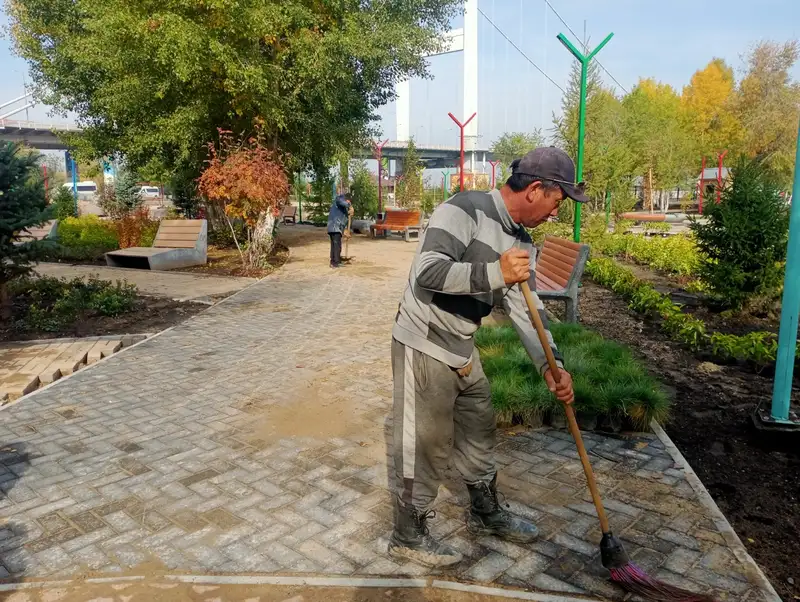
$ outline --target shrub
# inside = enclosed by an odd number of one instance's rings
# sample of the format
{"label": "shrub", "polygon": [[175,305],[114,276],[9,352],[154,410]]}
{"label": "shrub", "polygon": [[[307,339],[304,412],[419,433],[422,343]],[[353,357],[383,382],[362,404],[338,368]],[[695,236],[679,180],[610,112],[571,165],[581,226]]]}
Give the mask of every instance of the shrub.
{"label": "shrub", "polygon": [[14,306],[17,311],[15,318],[15,326],[22,330],[58,331],[76,322],[80,317],[103,316],[115,316],[132,311],[137,308],[136,286],[118,281],[114,283],[93,278],[86,279],[76,278],[72,280],[47,277],[20,280],[13,286]]}
{"label": "shrub", "polygon": [[[770,332],[753,332],[743,335],[733,335],[714,332],[709,334],[703,321],[690,315],[683,313],[680,306],[672,302],[668,296],[659,293],[649,284],[636,278],[631,271],[608,258],[596,258],[587,263],[586,272],[595,282],[610,289],[623,297],[634,311],[659,316],[662,320],[662,327],[672,339],[687,346],[693,350],[707,350],[717,357],[723,360],[733,359],[752,363],[759,369],[775,362],[777,351],[777,336]],[[798,357],[800,357],[800,343],[798,343]]]}
{"label": "shrub", "polygon": [[58,220],[63,220],[67,218],[77,216],[75,200],[72,192],[67,188],[60,185],[52,196],[51,203],[54,209],[54,218]]}
{"label": "shrub", "polygon": [[119,248],[119,237],[112,222],[102,220],[94,215],[88,215],[77,218],[68,218],[59,223],[58,236],[59,248],[57,252],[62,258],[81,259],[87,259],[96,258],[106,252]]}
{"label": "shrub", "polygon": [[[577,324],[552,324],[551,330],[557,345],[563,356],[566,369],[572,374],[576,398],[575,407],[577,411],[626,417],[638,428],[646,429],[652,419],[665,420],[670,405],[665,394],[656,381],[650,377],[628,349]],[[529,422],[544,414],[563,411],[561,405],[548,389],[542,378],[534,368],[515,331],[510,327],[481,327],[476,334],[476,343],[479,349],[484,370],[492,386],[492,401],[501,422],[511,423],[514,418]]]}
{"label": "shrub", "polygon": [[127,214],[114,222],[114,224],[118,237],[120,248],[138,247],[136,246],[147,247],[152,246],[160,222],[151,218],[146,207],[139,207],[139,208]]}
{"label": "shrub", "polygon": [[729,185],[723,190],[720,203],[709,203],[704,206],[705,223],[696,220],[691,226],[703,257],[699,267],[699,277],[707,283],[723,306],[739,309],[749,300],[757,296],[777,297],[782,283],[782,263],[785,258],[788,233],[788,210],[777,185],[771,181],[769,173],[760,161],[740,159],[733,171]]}
{"label": "shrub", "polygon": [[103,187],[99,197],[98,203],[105,213],[107,215],[115,219],[121,219],[129,213],[138,209],[143,203],[137,175],[133,172],[127,171],[123,171],[118,176],[113,184],[108,184]]}

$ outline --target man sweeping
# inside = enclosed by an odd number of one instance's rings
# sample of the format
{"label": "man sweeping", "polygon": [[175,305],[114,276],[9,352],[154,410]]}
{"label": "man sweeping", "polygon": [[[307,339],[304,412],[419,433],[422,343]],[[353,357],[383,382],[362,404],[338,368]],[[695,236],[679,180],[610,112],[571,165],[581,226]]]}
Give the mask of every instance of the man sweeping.
{"label": "man sweeping", "polygon": [[330,208],[327,225],[327,231],[329,235],[331,248],[330,253],[330,268],[339,268],[341,264],[342,237],[350,238],[351,234],[348,228],[348,218],[353,215],[354,211],[352,204],[350,192],[336,196]]}
{"label": "man sweeping", "polygon": [[[512,174],[501,190],[459,192],[435,210],[420,241],[393,329],[392,354],[393,382],[393,437],[395,472],[395,526],[389,545],[390,555],[431,567],[449,566],[462,560],[459,552],[430,535],[427,525],[443,472],[450,457],[466,483],[471,502],[467,526],[473,534],[492,535],[517,543],[533,542],[538,533],[536,525],[508,512],[498,501],[496,464],[493,457],[496,424],[490,397],[490,388],[473,341],[474,333],[495,305],[505,308],[532,361],[556,396],[565,404],[575,401],[571,378],[558,361],[561,377],[558,386],[548,368],[545,354],[530,321],[521,291],[515,285],[528,280],[534,289],[535,250],[526,229],[543,223],[565,197],[585,203],[583,184],[576,185],[574,162],[561,149],[537,148],[512,164]],[[536,298],[539,310],[547,324],[542,303]],[[555,353],[550,332],[547,337]]]}

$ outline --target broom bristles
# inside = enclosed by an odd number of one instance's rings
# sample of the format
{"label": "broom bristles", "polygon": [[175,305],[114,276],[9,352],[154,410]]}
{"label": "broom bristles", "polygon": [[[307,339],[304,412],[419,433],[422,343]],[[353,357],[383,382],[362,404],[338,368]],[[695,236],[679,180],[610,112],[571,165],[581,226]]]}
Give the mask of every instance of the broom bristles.
{"label": "broom bristles", "polygon": [[714,598],[706,595],[696,594],[660,581],[650,576],[634,563],[628,563],[622,567],[610,569],[611,580],[631,592],[650,599],[656,602],[716,602]]}

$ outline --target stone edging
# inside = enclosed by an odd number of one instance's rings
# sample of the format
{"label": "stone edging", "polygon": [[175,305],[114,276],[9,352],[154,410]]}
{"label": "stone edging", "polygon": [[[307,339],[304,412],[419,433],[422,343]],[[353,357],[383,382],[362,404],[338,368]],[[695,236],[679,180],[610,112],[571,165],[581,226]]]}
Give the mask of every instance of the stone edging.
{"label": "stone edging", "polygon": [[[277,576],[171,575],[165,575],[158,580],[190,584],[221,585],[261,585],[351,588],[434,589],[454,591],[534,602],[592,602],[598,599],[516,590],[512,590],[431,579],[409,578],[370,578]],[[145,582],[146,576],[125,576],[127,577],[90,578],[79,582],[66,580],[54,581],[26,582],[0,584],[0,592],[74,586],[79,583],[92,584],[104,584]]]}
{"label": "stone edging", "polygon": [[[125,346],[117,352],[94,363],[85,367],[85,368],[63,377],[43,387],[29,393],[9,403],[0,406],[0,412],[16,405],[20,402],[30,398],[66,381],[76,374],[85,372],[107,361],[113,357],[118,357],[125,352],[138,346],[147,341],[150,341],[202,315],[207,311],[224,303],[232,299],[241,293],[256,285],[265,279],[284,270],[291,258],[291,249],[289,248],[287,259],[283,266],[263,278],[255,280],[242,289],[224,298],[217,303],[191,316],[182,322],[151,335],[129,346]],[[40,341],[53,342],[53,339]],[[117,338],[113,336],[110,338]]]}
{"label": "stone edging", "polygon": [[759,581],[763,592],[767,597],[767,602],[782,602],[780,597],[762,570],[747,551],[741,540],[686,459],[658,422],[654,420],[650,423],[652,430],[664,445],[666,450],[677,464],[684,470],[687,480],[697,496],[700,503],[710,512],[712,521],[739,562],[752,569]]}

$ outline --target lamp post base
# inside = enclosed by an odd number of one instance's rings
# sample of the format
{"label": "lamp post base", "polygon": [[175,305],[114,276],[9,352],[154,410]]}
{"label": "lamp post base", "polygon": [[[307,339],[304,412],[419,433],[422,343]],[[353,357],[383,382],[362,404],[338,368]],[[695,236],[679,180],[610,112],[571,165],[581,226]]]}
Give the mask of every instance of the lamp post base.
{"label": "lamp post base", "polygon": [[795,411],[790,408],[788,420],[781,420],[774,418],[771,414],[769,407],[763,407],[760,405],[752,415],[753,423],[756,429],[763,432],[784,433],[793,433],[800,439],[800,415]]}

